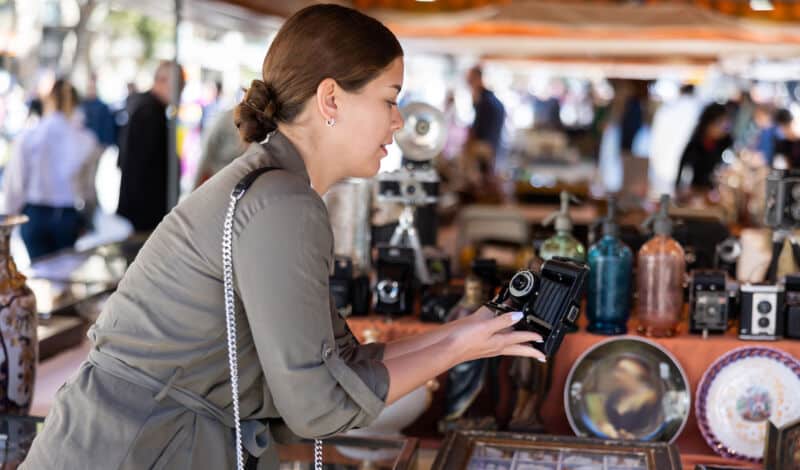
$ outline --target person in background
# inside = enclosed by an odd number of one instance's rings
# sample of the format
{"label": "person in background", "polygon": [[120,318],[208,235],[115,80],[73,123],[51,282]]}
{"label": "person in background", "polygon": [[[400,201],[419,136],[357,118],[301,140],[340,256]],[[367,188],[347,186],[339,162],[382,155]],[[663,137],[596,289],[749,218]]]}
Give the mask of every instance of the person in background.
{"label": "person in background", "polygon": [[778,127],[774,122],[774,111],[770,106],[764,105],[760,105],[755,108],[753,115],[753,121],[756,128],[750,147],[761,154],[766,165],[771,167],[772,165],[775,153],[775,144],[777,139]]}
{"label": "person in background", "polygon": [[790,168],[800,168],[800,136],[797,132],[795,127],[794,118],[791,112],[786,109],[779,109],[775,114],[774,119],[777,130],[774,150],[776,155],[782,155]]}
{"label": "person in background", "polygon": [[240,137],[234,121],[234,107],[224,112],[218,113],[213,123],[206,129],[203,138],[202,151],[198,165],[193,188],[197,188],[207,180],[244,152],[246,145]]}
{"label": "person in background", "polygon": [[21,234],[31,260],[61,249],[73,246],[84,227],[78,210],[83,206],[82,196],[87,190],[81,187],[79,176],[96,151],[97,141],[92,133],[84,128],[76,115],[80,100],[75,89],[66,79],[58,79],[43,102],[44,116],[36,126],[21,134],[6,168],[3,178],[6,212],[11,213],[23,213],[29,217],[29,222],[21,227]]}
{"label": "person in background", "polygon": [[694,190],[703,191],[713,189],[714,185],[712,179],[713,171],[722,161],[722,155],[724,151],[732,146],[733,142],[730,132],[730,121],[728,112],[725,106],[717,103],[713,103],[706,106],[701,113],[698,123],[683,153],[678,172],[677,188],[681,189],[687,184]]}
{"label": "person in background", "polygon": [[85,97],[81,104],[81,108],[84,118],[84,123],[87,129],[93,132],[99,144],[104,148],[116,144],[116,129],[114,125],[114,117],[109,106],[100,99],[97,94],[97,77],[91,74],[87,87]]}
{"label": "person in background", "polygon": [[200,122],[200,130],[203,132],[216,121],[217,116],[223,111],[222,107],[221,99],[223,88],[221,81],[216,81],[209,85],[208,95],[209,94],[208,102],[202,107],[202,114]]}
{"label": "person in background", "polygon": [[[161,62],[156,71],[153,85],[150,90],[129,99],[132,109],[127,110],[129,118],[121,139],[118,165],[121,171],[120,193],[117,213],[130,221],[137,232],[151,232],[169,211],[167,194],[168,188],[168,125],[166,111],[172,91],[172,62]],[[182,83],[183,72],[181,69],[179,74]]]}
{"label": "person in background", "polygon": [[467,81],[472,93],[475,112],[475,117],[469,135],[469,140],[482,142],[489,145],[495,157],[501,143],[502,131],[506,113],[504,106],[492,91],[485,88],[482,76],[482,70],[480,66],[475,66],[467,73]]}
{"label": "person in background", "polygon": [[649,172],[650,186],[650,197],[658,198],[661,194],[672,193],[678,175],[677,171],[684,151],[696,125],[701,108],[699,101],[694,96],[694,86],[685,84],[680,91],[680,95],[676,100],[663,104],[656,112],[653,119],[651,139],[651,148]]}

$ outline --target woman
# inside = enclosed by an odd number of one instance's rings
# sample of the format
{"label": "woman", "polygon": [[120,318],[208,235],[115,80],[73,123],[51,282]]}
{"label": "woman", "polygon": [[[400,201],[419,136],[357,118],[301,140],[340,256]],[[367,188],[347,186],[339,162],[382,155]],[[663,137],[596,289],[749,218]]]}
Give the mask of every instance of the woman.
{"label": "woman", "polygon": [[97,154],[97,142],[93,135],[76,119],[75,112],[80,103],[75,89],[67,80],[58,79],[44,101],[44,116],[37,126],[21,135],[4,174],[5,208],[7,213],[23,213],[29,217],[29,222],[21,227],[21,235],[31,258],[36,258],[64,248],[73,246],[85,224],[79,211],[92,198],[94,177],[86,178],[84,172],[95,168],[93,163]]}
{"label": "woman", "polygon": [[717,103],[712,103],[705,107],[701,114],[697,125],[684,151],[679,167],[677,183],[678,189],[687,184],[694,190],[705,191],[713,189],[712,175],[714,170],[722,161],[722,153],[733,144],[729,129],[730,125],[726,107]]}
{"label": "woman", "polygon": [[402,50],[396,38],[378,22],[354,10],[332,5],[315,5],[300,11],[286,22],[276,36],[263,63],[263,81],[255,80],[235,113],[241,136],[251,144],[247,151],[185,199],[164,220],[147,241],[89,334],[94,344],[88,360],[60,392],[24,468],[171,468],[231,468],[235,456],[227,350],[221,251],[222,226],[232,189],[245,175],[265,166],[280,167],[257,178],[238,204],[233,225],[233,266],[238,317],[239,392],[245,447],[260,469],[278,469],[278,459],[273,440],[291,437],[321,438],[371,423],[384,407],[460,362],[504,354],[544,358],[526,343],[539,340],[539,335],[507,329],[522,316],[518,313],[495,317],[486,309],[426,334],[389,344],[359,345],[330,304],[328,278],[333,246],[328,216],[320,194],[346,176],[374,176],[394,132],[403,125],[395,103],[403,78]]}

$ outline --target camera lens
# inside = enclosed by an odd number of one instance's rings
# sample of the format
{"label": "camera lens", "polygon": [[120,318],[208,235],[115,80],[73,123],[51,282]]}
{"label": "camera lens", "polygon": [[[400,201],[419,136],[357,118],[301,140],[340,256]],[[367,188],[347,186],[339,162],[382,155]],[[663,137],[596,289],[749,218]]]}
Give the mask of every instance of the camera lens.
{"label": "camera lens", "polygon": [[535,285],[535,276],[529,271],[520,271],[512,277],[509,287],[509,292],[512,296],[517,298],[524,297],[531,293]]}
{"label": "camera lens", "polygon": [[764,328],[768,327],[770,324],[770,319],[766,317],[763,317],[759,319],[758,322],[759,327]]}
{"label": "camera lens", "polygon": [[770,302],[766,301],[762,301],[758,303],[757,307],[757,311],[762,314],[767,314],[771,312],[772,308],[772,306]]}
{"label": "camera lens", "polygon": [[793,199],[796,200],[800,200],[800,184],[794,184],[791,189],[791,194]]}

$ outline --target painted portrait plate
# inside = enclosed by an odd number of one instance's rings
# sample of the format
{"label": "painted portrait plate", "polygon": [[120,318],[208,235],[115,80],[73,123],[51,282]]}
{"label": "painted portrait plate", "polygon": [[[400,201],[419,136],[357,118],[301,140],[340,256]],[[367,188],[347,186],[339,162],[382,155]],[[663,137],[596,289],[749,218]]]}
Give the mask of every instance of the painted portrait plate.
{"label": "painted portrait plate", "polygon": [[567,378],[564,393],[565,410],[572,429],[579,436],[629,440],[673,442],[686,424],[690,410],[691,393],[687,376],[675,357],[657,343],[640,337],[624,336],[606,340],[595,345],[584,353],[573,366]]}

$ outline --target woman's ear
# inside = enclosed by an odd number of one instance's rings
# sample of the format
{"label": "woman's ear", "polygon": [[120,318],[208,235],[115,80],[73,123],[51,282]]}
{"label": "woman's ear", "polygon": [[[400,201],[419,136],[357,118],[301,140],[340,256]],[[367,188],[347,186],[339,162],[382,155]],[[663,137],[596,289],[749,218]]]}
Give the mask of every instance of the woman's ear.
{"label": "woman's ear", "polygon": [[320,82],[317,88],[316,95],[316,101],[318,109],[324,120],[329,121],[327,120],[335,121],[338,117],[338,111],[336,97],[336,93],[338,86],[335,80],[331,78],[326,78]]}

